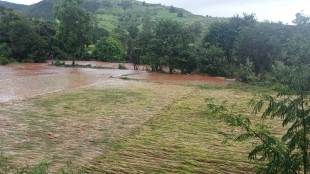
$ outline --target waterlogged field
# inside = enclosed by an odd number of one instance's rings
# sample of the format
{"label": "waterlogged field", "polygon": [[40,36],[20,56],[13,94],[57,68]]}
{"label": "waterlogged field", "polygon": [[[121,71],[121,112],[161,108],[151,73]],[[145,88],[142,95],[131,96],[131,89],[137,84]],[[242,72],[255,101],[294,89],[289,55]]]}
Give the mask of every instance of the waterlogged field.
{"label": "waterlogged field", "polygon": [[[57,173],[70,161],[75,169],[79,168],[88,173],[215,173],[254,173],[256,165],[247,160],[247,154],[253,145],[226,141],[225,135],[232,130],[220,121],[208,115],[206,99],[213,98],[215,102],[227,101],[225,105],[234,106],[234,111],[246,114],[253,120],[260,120],[251,114],[248,103],[253,96],[254,89],[227,84],[225,80],[201,77],[188,77],[158,75],[158,76],[142,73],[141,76],[127,74],[121,78],[110,78],[110,73],[97,70],[75,69],[83,73],[92,71],[90,76],[84,79],[95,79],[83,84],[55,92],[38,95],[23,96],[23,100],[12,100],[0,103],[0,134],[1,150],[15,166],[35,165],[43,161],[48,162],[50,173]],[[53,68],[54,73],[26,76],[28,82],[32,78],[37,82],[51,75],[56,76],[55,82],[62,79],[60,75],[71,69],[61,69],[57,70]],[[75,78],[72,83],[80,84],[81,78]],[[5,83],[1,83],[1,89],[3,93]],[[11,79],[12,75],[7,74],[7,79]],[[111,74],[119,74],[118,69]],[[17,78],[14,74],[14,78],[21,80],[25,77]],[[62,85],[57,83],[56,88]]]}

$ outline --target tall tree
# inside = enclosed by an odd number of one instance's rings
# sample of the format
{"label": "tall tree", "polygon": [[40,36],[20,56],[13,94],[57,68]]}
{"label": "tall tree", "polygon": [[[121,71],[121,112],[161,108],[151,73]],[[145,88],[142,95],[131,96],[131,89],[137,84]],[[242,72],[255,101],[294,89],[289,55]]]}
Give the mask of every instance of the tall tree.
{"label": "tall tree", "polygon": [[234,44],[234,49],[233,51],[235,59],[240,64],[246,65],[247,60],[253,63],[254,67],[254,71],[257,75],[266,72],[270,70],[272,66],[274,60],[278,59],[281,55],[282,44],[281,39],[283,37],[282,33],[285,33],[284,29],[281,24],[265,23],[258,23],[250,27],[247,27],[240,31],[239,37],[236,40]]}
{"label": "tall tree", "polygon": [[192,60],[193,56],[188,53],[193,52],[193,48],[194,38],[192,34],[187,27],[183,26],[179,22],[167,19],[159,22],[155,28],[154,34],[154,38],[152,41],[152,49],[157,57],[152,57],[157,60],[152,62],[160,63],[160,66],[164,65],[168,67],[171,74],[175,68],[179,68],[184,71],[192,68],[187,67],[187,68],[183,65],[188,63],[188,57]]}
{"label": "tall tree", "polygon": [[[43,62],[47,59],[48,45],[48,40],[49,36],[44,37],[41,35],[45,35],[38,29],[42,26],[36,22],[32,21],[21,15],[11,10],[0,7],[0,42],[1,48],[6,48],[0,50],[4,50],[0,54],[4,54],[2,55],[13,58],[19,61],[24,61],[28,60],[38,62]],[[46,24],[45,22],[41,22],[41,24]]]}
{"label": "tall tree", "polygon": [[90,14],[85,11],[80,7],[81,3],[81,0],[58,0],[55,8],[56,14],[55,12],[55,17],[57,21],[57,36],[58,40],[62,43],[61,47],[72,57],[72,65],[75,65],[75,61],[82,53],[85,48],[85,46],[89,43],[91,39],[92,23],[91,19]]}
{"label": "tall tree", "polygon": [[286,35],[287,39],[284,51],[284,60],[283,60],[285,64],[290,65],[305,64],[310,65],[310,48],[309,50],[310,44],[310,17],[306,16],[305,15],[301,13],[296,13],[296,18],[293,22],[297,25],[295,26],[290,28],[290,35]]}
{"label": "tall tree", "polygon": [[253,14],[249,15],[245,14],[244,15],[243,17],[237,16],[233,17],[228,21],[226,22],[216,23],[212,25],[208,33],[203,40],[203,45],[206,49],[207,48],[212,45],[218,47],[222,48],[225,54],[225,57],[228,63],[233,63],[233,47],[234,43],[238,37],[241,30],[246,27],[250,26],[256,23],[256,20],[254,15]]}

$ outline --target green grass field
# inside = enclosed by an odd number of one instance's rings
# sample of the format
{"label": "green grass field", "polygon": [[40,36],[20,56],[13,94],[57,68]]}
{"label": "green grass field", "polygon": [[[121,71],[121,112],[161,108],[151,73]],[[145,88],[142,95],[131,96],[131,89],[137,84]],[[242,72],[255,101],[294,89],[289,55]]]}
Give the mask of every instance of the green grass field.
{"label": "green grass field", "polygon": [[230,128],[220,121],[208,115],[206,99],[211,97],[217,102],[226,101],[227,106],[234,106],[234,111],[248,115],[252,120],[260,120],[252,115],[248,103],[253,96],[255,91],[260,91],[259,88],[248,87],[247,90],[241,87],[196,85],[178,85],[133,81],[123,81],[124,85],[103,88],[97,87],[53,94],[11,104],[2,104],[0,111],[2,129],[0,139],[2,151],[16,166],[34,165],[44,161],[48,161],[50,172],[58,172],[69,161],[75,166],[79,166],[89,173],[233,173],[255,173],[255,165],[247,159],[247,155],[252,145],[226,141],[225,134],[232,132]]}

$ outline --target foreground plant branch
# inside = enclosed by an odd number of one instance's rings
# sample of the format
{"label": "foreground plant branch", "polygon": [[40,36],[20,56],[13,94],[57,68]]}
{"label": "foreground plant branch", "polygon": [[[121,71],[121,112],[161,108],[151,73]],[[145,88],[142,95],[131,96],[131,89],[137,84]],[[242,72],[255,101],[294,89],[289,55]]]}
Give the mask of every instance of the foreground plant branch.
{"label": "foreground plant branch", "polygon": [[281,73],[282,77],[279,78],[276,90],[278,95],[264,95],[252,100],[250,104],[252,107],[255,114],[263,113],[261,117],[264,120],[268,119],[272,120],[276,118],[282,121],[282,127],[287,130],[280,139],[276,137],[268,130],[267,125],[263,123],[257,124],[253,124],[248,117],[241,114],[234,114],[232,110],[227,109],[224,104],[216,105],[211,99],[207,100],[209,113],[231,126],[241,128],[244,132],[241,134],[236,136],[235,141],[241,141],[258,140],[259,143],[256,143],[256,147],[249,153],[249,159],[254,160],[266,161],[266,164],[260,168],[259,173],[282,173],[289,174],[302,173],[307,174],[309,170],[309,139],[310,109],[309,104],[310,78],[309,67],[295,67],[297,68]]}

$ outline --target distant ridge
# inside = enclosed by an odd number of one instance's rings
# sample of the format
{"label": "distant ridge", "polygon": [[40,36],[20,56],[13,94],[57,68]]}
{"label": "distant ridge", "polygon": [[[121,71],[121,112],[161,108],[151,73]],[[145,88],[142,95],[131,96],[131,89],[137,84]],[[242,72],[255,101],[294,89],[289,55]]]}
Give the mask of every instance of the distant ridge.
{"label": "distant ridge", "polygon": [[[157,20],[163,18],[171,18],[189,24],[199,23],[201,25],[207,27],[211,23],[218,20],[222,20],[225,18],[220,18],[206,17],[198,15],[195,15],[188,11],[181,8],[177,8],[169,6],[164,6],[160,4],[151,4],[134,0],[83,0],[82,7],[93,14],[96,18],[99,26],[111,31],[121,25],[122,20],[127,20],[126,18],[130,17],[130,20],[134,20],[138,23],[141,22],[144,16],[150,16],[153,20]],[[53,20],[53,7],[56,0],[43,0],[43,1],[30,5],[24,5],[12,3],[4,1],[0,1],[0,6],[18,11],[25,15],[33,18],[37,18],[49,20]]]}

